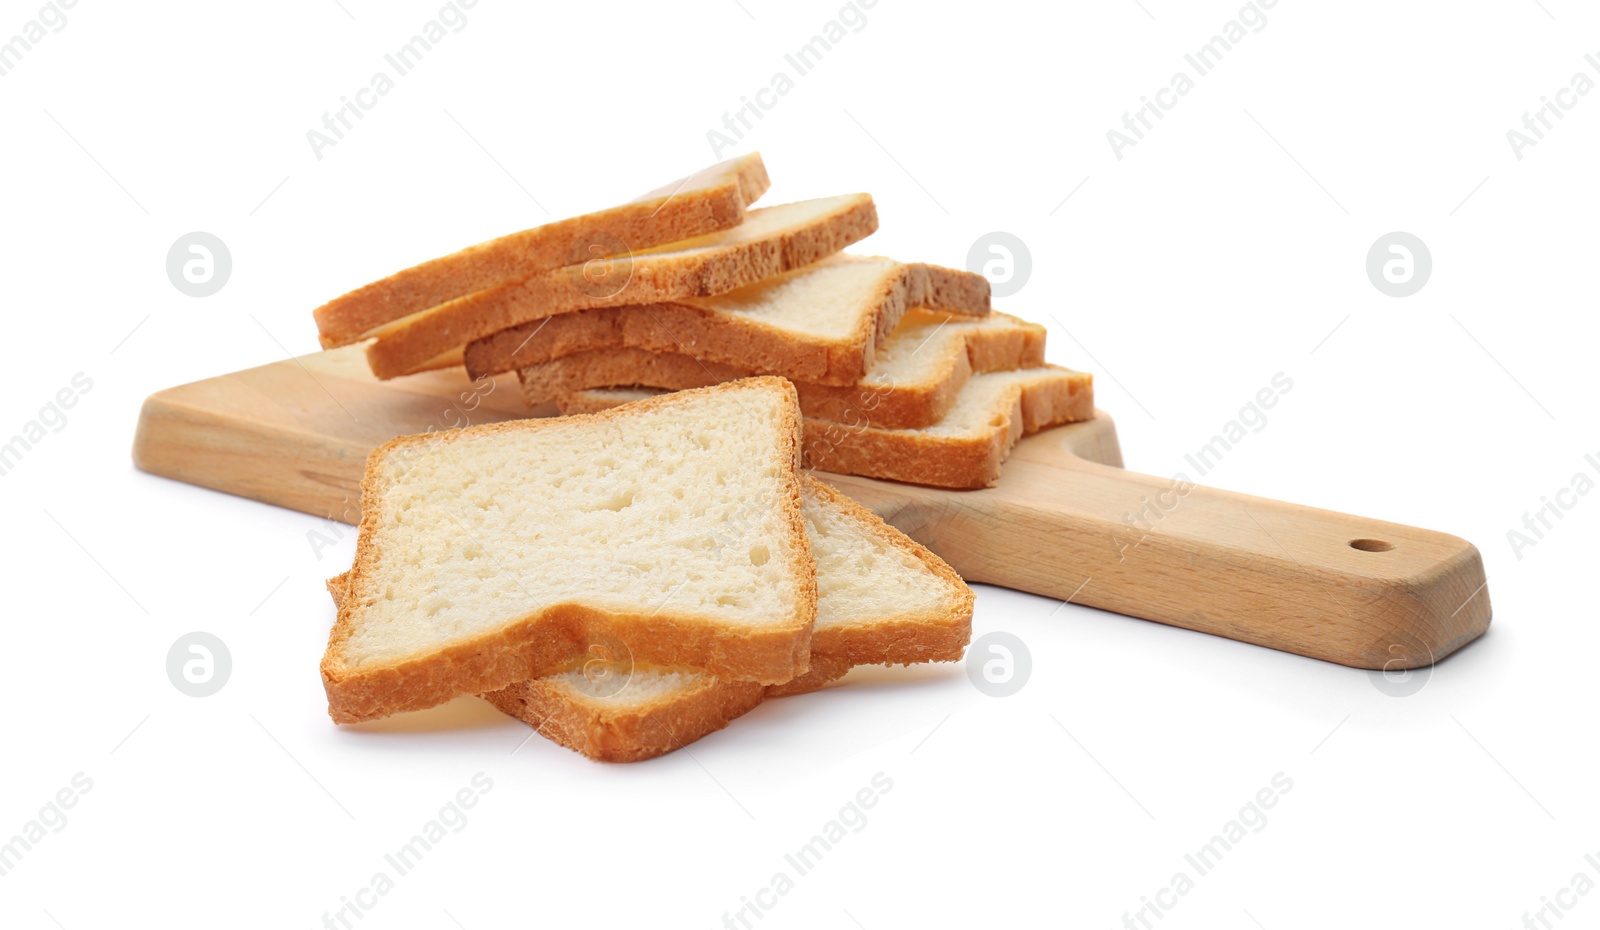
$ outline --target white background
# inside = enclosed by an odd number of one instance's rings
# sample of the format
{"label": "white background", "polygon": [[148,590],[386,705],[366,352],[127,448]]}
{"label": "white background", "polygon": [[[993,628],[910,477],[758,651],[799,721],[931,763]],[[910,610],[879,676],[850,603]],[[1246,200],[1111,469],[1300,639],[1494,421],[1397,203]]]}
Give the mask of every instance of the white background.
{"label": "white background", "polygon": [[[140,400],[156,389],[315,350],[314,305],[394,269],[512,229],[609,205],[715,160],[706,134],[840,10],[838,3],[766,0],[538,5],[485,0],[339,144],[315,158],[305,136],[440,8],[436,1],[310,0],[260,5],[83,1],[0,82],[0,237],[9,353],[0,394],[0,434],[9,437],[79,371],[94,381],[68,419],[4,476],[6,623],[0,840],[11,835],[81,771],[94,787],[0,882],[0,924],[84,930],[146,916],[164,926],[317,927],[479,771],[494,781],[468,819],[368,913],[360,926],[482,929],[510,924],[718,926],[879,771],[894,781],[868,819],[766,914],[760,926],[865,927],[1026,922],[1118,927],[1280,771],[1294,782],[1266,820],[1167,913],[1161,927],[1512,927],[1572,883],[1600,844],[1600,801],[1594,790],[1594,571],[1600,495],[1587,496],[1537,545],[1514,554],[1506,535],[1600,453],[1594,401],[1597,92],[1517,160],[1505,135],[1600,52],[1600,17],[1575,0],[1462,4],[1284,1],[1120,161],[1105,136],[1238,12],[1239,3],[1120,0],[1086,4],[880,2],[732,151],[761,150],[775,183],[766,203],[859,190],[875,194],[883,227],[861,250],[960,266],[978,235],[1004,229],[1030,245],[1033,277],[1000,308],[1051,324],[1051,360],[1093,370],[1131,468],[1170,475],[1278,371],[1296,386],[1207,480],[1225,487],[1452,532],[1482,548],[1495,607],[1494,628],[1403,699],[1380,691],[1366,673],[1073,606],[981,587],[974,631],[1011,630],[1032,649],[1033,677],[1015,698],[981,696],[959,666],[857,673],[826,693],[771,702],[686,751],[636,766],[603,766],[535,737],[475,698],[370,726],[338,728],[328,721],[316,668],[333,614],[321,580],[349,565],[351,538],[318,556],[307,538],[323,521],[139,474],[127,455]],[[1363,270],[1368,246],[1393,229],[1416,233],[1432,248],[1433,277],[1415,297],[1383,297]],[[218,234],[233,252],[233,278],[213,298],[184,297],[165,276],[167,247],[193,229]],[[190,630],[213,631],[232,649],[233,677],[215,697],[188,698],[167,681],[167,647]],[[36,14],[39,0],[4,0],[0,40]],[[1600,921],[1600,895],[1563,896],[1579,926]]]}

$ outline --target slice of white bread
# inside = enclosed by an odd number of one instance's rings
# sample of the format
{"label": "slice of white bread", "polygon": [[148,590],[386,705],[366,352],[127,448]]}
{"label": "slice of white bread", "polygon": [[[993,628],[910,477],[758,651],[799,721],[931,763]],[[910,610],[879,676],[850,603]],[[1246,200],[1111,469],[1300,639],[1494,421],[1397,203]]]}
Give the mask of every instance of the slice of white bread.
{"label": "slice of white bread", "polygon": [[[872,370],[852,386],[835,386],[794,380],[804,416],[890,429],[912,429],[934,425],[948,414],[972,373],[1043,366],[1046,328],[999,312],[975,320],[913,309],[880,347]],[[741,366],[707,361],[692,355],[624,347],[579,352],[522,368],[518,373],[525,399],[536,406],[574,391],[620,384],[678,390],[749,377],[754,373]]]}
{"label": "slice of white bread", "polygon": [[368,364],[379,379],[396,377],[425,367],[437,358],[507,328],[560,313],[601,307],[654,303],[722,294],[831,256],[876,230],[877,214],[870,194],[853,194],[750,210],[742,224],[716,233],[649,249],[635,249],[619,257],[595,259],[461,297],[378,328],[367,350]]}
{"label": "slice of white bread", "polygon": [[718,296],[666,303],[587,310],[526,323],[473,342],[466,350],[465,363],[472,378],[509,371],[579,352],[622,347],[691,354],[705,361],[738,366],[751,373],[779,375],[810,383],[849,386],[863,378],[872,366],[880,346],[911,307],[979,317],[989,312],[989,284],[984,276],[934,265],[901,263],[887,258],[840,254]]}
{"label": "slice of white bread", "polygon": [[484,695],[494,706],[536,727],[542,734],[589,757],[605,761],[637,761],[667,753],[720,728],[767,697],[810,691],[845,674],[853,665],[959,661],[970,638],[974,594],[945,562],[847,497],[815,479],[804,476],[802,486],[807,531],[817,569],[818,598],[809,672],[789,683],[765,687],[752,682],[725,681],[695,669],[639,666],[593,660],[558,674],[520,683]]}
{"label": "slice of white bread", "polygon": [[363,482],[362,517],[349,587],[321,667],[332,718],[347,723],[432,706],[461,693],[479,693],[563,669],[594,642],[620,644],[639,662],[699,667],[722,677],[779,684],[806,672],[816,596],[815,573],[802,515],[797,467],[801,430],[797,400],[788,382],[768,376],[675,394],[593,416],[515,421],[397,439],[372,452]]}
{"label": "slice of white bread", "polygon": [[[972,489],[993,486],[999,479],[1002,464],[1019,437],[1053,426],[1090,419],[1094,413],[1092,375],[1055,366],[974,374],[959,393],[955,404],[942,420],[928,428],[891,430],[853,423],[806,417],[804,455],[806,466],[823,471],[872,477],[953,489]],[[670,396],[651,389],[579,390],[556,399],[561,410],[568,414],[608,409],[653,396]]]}
{"label": "slice of white bread", "polygon": [[746,207],[768,189],[768,178],[759,153],[751,153],[710,167],[644,195],[628,204],[506,235],[403,270],[332,300],[313,311],[323,347],[329,348],[359,341],[381,326],[454,299],[568,265],[699,236],[736,226],[744,220]]}
{"label": "slice of white bread", "polygon": [[[601,761],[636,761],[662,755],[723,727],[768,697],[804,693],[843,676],[854,665],[959,661],[970,638],[974,594],[945,562],[847,497],[810,476],[802,475],[802,499],[808,537],[817,566],[818,598],[809,672],[785,684],[764,686],[757,682],[720,679],[695,669],[642,666],[600,650],[564,671],[487,693],[484,697],[503,711],[525,721],[556,742]],[[343,602],[348,574],[327,581],[336,605]]]}

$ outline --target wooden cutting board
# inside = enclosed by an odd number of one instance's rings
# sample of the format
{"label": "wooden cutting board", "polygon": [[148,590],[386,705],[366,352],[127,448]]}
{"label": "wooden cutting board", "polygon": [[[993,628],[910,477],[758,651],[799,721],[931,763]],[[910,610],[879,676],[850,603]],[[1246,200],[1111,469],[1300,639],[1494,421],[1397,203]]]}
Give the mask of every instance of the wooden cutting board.
{"label": "wooden cutting board", "polygon": [[[849,476],[816,473],[941,555],[964,577],[1357,667],[1401,670],[1441,659],[1483,633],[1492,615],[1481,558],[1471,543],[1446,534],[1229,492],[1190,486],[1123,470],[1114,425],[1106,416],[1045,431],[1020,441],[995,489],[950,491]],[[394,436],[552,413],[525,407],[513,376],[473,383],[457,368],[379,383],[368,371],[359,346],[274,363],[162,391],[145,400],[134,446],[134,463],[147,472],[348,523],[359,522],[360,480],[368,452]]]}

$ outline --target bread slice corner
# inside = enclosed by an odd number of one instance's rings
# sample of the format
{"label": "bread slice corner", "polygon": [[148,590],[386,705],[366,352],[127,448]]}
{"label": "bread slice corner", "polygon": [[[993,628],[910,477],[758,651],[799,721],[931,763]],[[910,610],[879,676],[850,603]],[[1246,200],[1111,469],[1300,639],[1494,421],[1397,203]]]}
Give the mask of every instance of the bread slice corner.
{"label": "bread slice corner", "polygon": [[457,298],[571,264],[703,235],[739,225],[745,219],[746,208],[765,192],[770,183],[760,153],[751,153],[720,162],[619,206],[550,223],[502,236],[400,271],[333,299],[312,311],[324,349],[361,341],[383,326]]}
{"label": "bread slice corner", "polygon": [[597,683],[580,668],[516,684],[482,695],[497,709],[534,727],[541,735],[596,761],[637,762],[664,755],[719,729],[760,704],[764,696],[763,686],[755,682],[719,680],[692,669],[629,669],[626,683],[618,690]]}

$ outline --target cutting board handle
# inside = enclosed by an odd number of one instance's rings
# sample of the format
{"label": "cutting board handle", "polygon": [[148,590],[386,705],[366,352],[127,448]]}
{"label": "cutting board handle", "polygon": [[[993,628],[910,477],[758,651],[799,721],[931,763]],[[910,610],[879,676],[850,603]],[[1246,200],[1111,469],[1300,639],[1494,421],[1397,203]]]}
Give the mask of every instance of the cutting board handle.
{"label": "cutting board handle", "polygon": [[1440,659],[1485,632],[1491,613],[1481,557],[1474,545],[1450,535],[1125,471],[1079,457],[1069,446],[1041,456],[1037,448],[1009,464],[999,487],[929,502],[922,513],[899,512],[893,521],[938,551],[969,581],[996,584],[1359,668],[1396,670],[1424,666]]}

